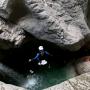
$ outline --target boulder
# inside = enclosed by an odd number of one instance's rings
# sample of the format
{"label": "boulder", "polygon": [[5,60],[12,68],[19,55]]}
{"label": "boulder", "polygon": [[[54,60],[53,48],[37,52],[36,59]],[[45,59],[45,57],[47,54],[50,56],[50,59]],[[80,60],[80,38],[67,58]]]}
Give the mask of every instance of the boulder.
{"label": "boulder", "polygon": [[86,57],[79,58],[75,65],[76,71],[78,74],[82,74],[85,73],[90,72],[90,56],[84,56]]}
{"label": "boulder", "polygon": [[53,43],[61,47],[62,48],[67,49],[73,51],[79,50],[87,41],[90,41],[89,36],[90,38],[90,31],[87,25],[86,19],[86,15],[87,7],[88,0],[78,0],[80,1],[74,0],[41,0],[25,0],[25,4],[28,9],[29,9],[30,13],[30,15],[26,16],[20,20],[18,24],[25,30],[27,31],[31,34],[35,36],[35,37],[39,39],[48,41]]}

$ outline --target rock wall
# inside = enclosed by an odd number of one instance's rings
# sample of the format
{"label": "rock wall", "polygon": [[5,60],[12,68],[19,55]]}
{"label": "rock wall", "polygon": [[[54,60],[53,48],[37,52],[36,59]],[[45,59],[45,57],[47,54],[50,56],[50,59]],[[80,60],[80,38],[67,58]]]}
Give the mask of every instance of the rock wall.
{"label": "rock wall", "polygon": [[26,7],[32,12],[32,16],[29,16],[25,18],[19,22],[20,26],[22,27],[27,31],[36,37],[36,38],[49,41],[50,42],[52,42],[59,46],[64,48],[65,49],[71,50],[74,51],[79,49],[87,42],[85,41],[89,41],[89,37],[90,31],[87,25],[86,18],[86,14],[85,12],[87,7],[88,0],[59,0],[61,1],[56,0],[52,1],[54,0],[25,0]]}
{"label": "rock wall", "polygon": [[12,10],[11,7],[12,4],[14,0],[10,1],[12,0],[1,0],[0,3],[0,17],[5,18],[3,19],[8,19],[8,18],[12,11],[10,10]]}
{"label": "rock wall", "polygon": [[9,18],[12,12],[13,12],[12,9],[13,11],[12,6],[15,1],[16,0],[1,0],[0,3],[0,49],[8,49],[18,45],[20,45],[20,44],[23,40],[25,37],[24,32],[18,25],[14,25],[10,22],[8,22],[9,20]]}
{"label": "rock wall", "polygon": [[0,43],[1,41],[0,45],[0,49],[8,49],[21,44],[21,43],[25,37],[24,35],[24,31],[19,27],[16,25],[13,27],[11,27],[1,19],[0,20]]}
{"label": "rock wall", "polygon": [[[18,3],[17,0],[1,0],[0,3],[0,17],[4,19],[2,20],[7,20],[8,22],[10,18],[16,18],[12,16],[12,15],[17,16],[18,12],[20,13],[20,10],[24,9],[24,13],[22,13],[23,15],[20,14],[20,16],[18,15],[18,17],[17,22],[18,20],[20,21],[16,23],[19,25],[14,25],[12,29],[11,28],[10,24],[5,26],[5,27],[8,26],[10,30],[8,31],[14,31],[14,33],[19,30],[20,30],[22,33],[23,29],[28,32],[34,36],[39,39],[48,41],[53,43],[59,46],[64,49],[68,49],[69,50],[74,51],[78,50],[90,40],[90,31],[87,25],[86,16],[87,12],[87,8],[88,0],[52,0],[20,0]],[[17,10],[17,12],[15,6],[13,10],[13,5],[19,5],[22,4],[21,7],[18,7],[19,11]],[[22,34],[22,38],[18,39],[20,40],[20,43],[24,38],[24,34]],[[16,26],[20,26],[18,30],[14,28],[18,27]],[[8,36],[7,39],[7,40],[12,41]],[[5,34],[3,37],[5,37],[4,39],[6,40]],[[13,42],[18,41],[14,39]],[[16,33],[14,36],[17,37]],[[14,10],[16,13],[16,15],[15,15]],[[13,23],[11,22],[10,22],[11,24]],[[15,3],[17,4],[12,4]],[[13,12],[14,14],[11,13]],[[26,15],[25,13],[26,11]],[[7,23],[6,21],[5,23]],[[2,39],[2,35],[1,38]]]}

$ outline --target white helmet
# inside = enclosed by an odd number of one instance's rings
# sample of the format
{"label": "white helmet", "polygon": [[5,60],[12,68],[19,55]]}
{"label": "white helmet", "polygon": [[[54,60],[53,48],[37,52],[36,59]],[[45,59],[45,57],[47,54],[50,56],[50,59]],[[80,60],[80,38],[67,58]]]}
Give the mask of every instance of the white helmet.
{"label": "white helmet", "polygon": [[38,46],[40,47],[37,49],[42,50],[44,49],[43,46]]}

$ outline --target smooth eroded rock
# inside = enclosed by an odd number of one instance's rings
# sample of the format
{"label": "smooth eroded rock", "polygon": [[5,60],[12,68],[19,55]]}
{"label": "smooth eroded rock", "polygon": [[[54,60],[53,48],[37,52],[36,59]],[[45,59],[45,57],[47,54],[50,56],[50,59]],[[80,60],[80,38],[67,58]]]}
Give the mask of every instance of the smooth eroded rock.
{"label": "smooth eroded rock", "polygon": [[90,72],[90,56],[85,56],[83,57],[78,59],[78,63],[77,61],[75,65],[76,71],[78,74],[82,74],[85,73]]}

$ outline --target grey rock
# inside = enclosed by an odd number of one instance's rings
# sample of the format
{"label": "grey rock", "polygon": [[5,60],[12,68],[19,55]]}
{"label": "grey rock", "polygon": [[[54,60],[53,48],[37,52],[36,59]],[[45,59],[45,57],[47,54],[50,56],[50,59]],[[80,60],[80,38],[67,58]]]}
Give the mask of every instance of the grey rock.
{"label": "grey rock", "polygon": [[78,59],[78,60],[75,65],[76,72],[79,74],[81,74],[85,73],[90,72],[90,56],[85,56],[83,57]]}
{"label": "grey rock", "polygon": [[25,38],[24,31],[18,26],[17,25],[10,27],[10,25],[6,24],[1,18],[0,23],[0,48],[3,49],[7,49],[21,44],[24,38]]}
{"label": "grey rock", "polygon": [[85,10],[86,12],[86,8],[84,8],[85,5],[85,7],[87,6],[88,0],[78,0],[80,1],[74,0],[59,0],[61,1],[55,0],[56,1],[48,0],[25,0],[25,4],[32,13],[32,15],[24,17],[24,18],[20,20],[19,25],[25,29],[27,31],[36,37],[36,38],[49,41],[50,42],[52,42],[61,47],[65,49],[67,49],[73,51],[80,49],[86,42],[90,40],[89,38],[90,36],[90,31],[85,20],[86,20],[85,15],[86,15]]}
{"label": "grey rock", "polygon": [[78,73],[78,74],[82,74],[88,72],[90,72],[90,61],[86,61],[88,62],[80,62],[76,65],[76,69]]}
{"label": "grey rock", "polygon": [[14,0],[0,0],[0,17],[1,17],[5,19],[9,19],[8,18],[12,11],[12,4]]}

